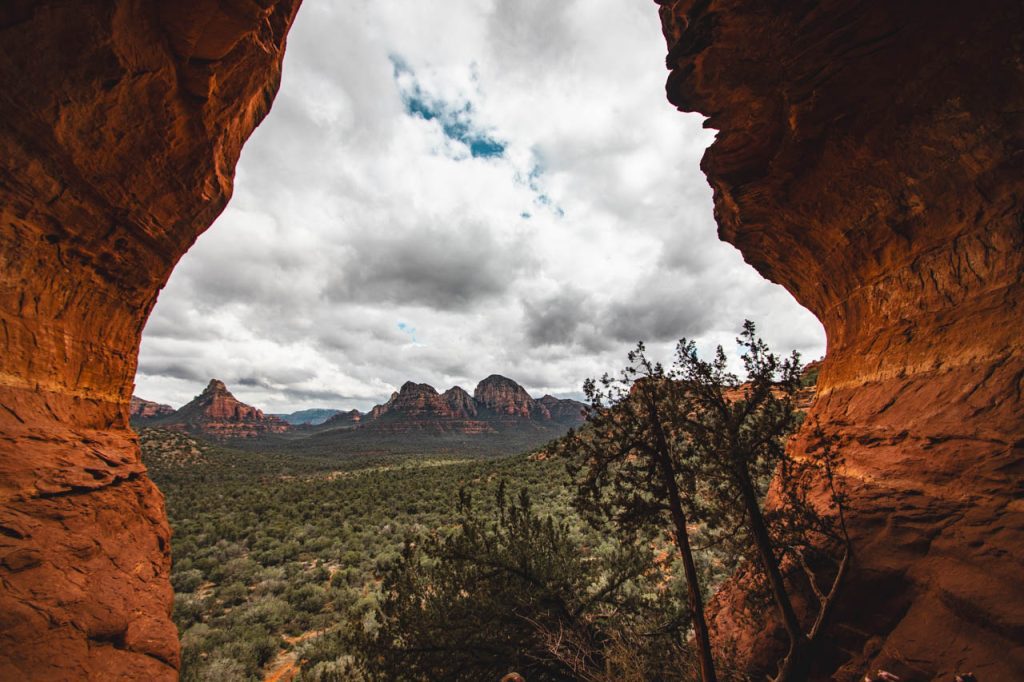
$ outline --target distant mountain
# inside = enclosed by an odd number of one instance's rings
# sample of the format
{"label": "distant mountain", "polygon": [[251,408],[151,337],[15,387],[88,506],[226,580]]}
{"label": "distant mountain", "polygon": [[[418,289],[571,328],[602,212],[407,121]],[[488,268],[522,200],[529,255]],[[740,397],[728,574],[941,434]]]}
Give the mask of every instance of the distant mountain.
{"label": "distant mountain", "polygon": [[151,420],[152,425],[173,429],[200,433],[217,438],[248,438],[287,431],[290,425],[280,418],[270,415],[266,415],[260,410],[239,401],[232,395],[223,382],[213,379],[199,396],[172,414]]}
{"label": "distant mountain", "polygon": [[553,421],[571,426],[578,425],[584,421],[584,411],[586,407],[585,403],[570,399],[559,399],[548,394],[544,396],[537,401],[542,406],[547,409]]}
{"label": "distant mountain", "polygon": [[474,399],[485,409],[489,410],[497,417],[511,423],[518,419],[527,419],[543,421],[549,421],[551,417],[549,410],[531,397],[522,386],[512,380],[494,373],[478,383],[474,391]]}
{"label": "distant mountain", "polygon": [[478,419],[478,404],[462,387],[453,387],[441,395],[429,384],[419,384],[409,381],[385,403],[374,407],[363,418],[361,427],[370,430],[397,433],[415,431],[431,433],[477,433],[490,432],[494,430],[484,421]]}
{"label": "distant mountain", "polygon": [[358,410],[354,409],[347,412],[339,412],[326,420],[321,425],[332,428],[343,427],[353,427],[358,425],[365,416]]}
{"label": "distant mountain", "polygon": [[279,418],[287,422],[292,425],[318,425],[322,424],[336,415],[342,414],[342,410],[325,408],[312,408],[289,413],[291,414],[281,414],[271,415]]}
{"label": "distant mountain", "polygon": [[174,408],[168,405],[161,404],[143,399],[133,395],[130,400],[129,411],[130,409],[130,419],[135,420],[148,420],[153,418],[166,416],[175,412]]}
{"label": "distant mountain", "polygon": [[[477,385],[472,396],[457,385],[440,394],[429,384],[407,382],[385,403],[374,407],[360,420],[359,429],[396,433],[411,432],[468,434],[497,433],[516,430],[559,431],[583,421],[582,412],[583,404],[572,400],[561,400],[548,395],[536,401],[515,381],[499,375],[491,375]],[[327,422],[324,426],[334,426],[338,416]]]}

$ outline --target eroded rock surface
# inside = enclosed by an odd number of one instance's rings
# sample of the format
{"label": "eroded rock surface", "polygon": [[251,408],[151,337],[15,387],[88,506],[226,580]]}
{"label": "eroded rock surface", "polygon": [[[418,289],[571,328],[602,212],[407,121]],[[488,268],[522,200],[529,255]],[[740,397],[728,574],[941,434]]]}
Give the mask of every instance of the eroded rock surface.
{"label": "eroded rock surface", "polygon": [[231,194],[233,171],[243,143],[268,110],[278,85],[286,34],[299,0],[262,0],[163,2],[152,0],[12,0],[0,8],[0,232],[0,680],[93,679],[97,680],[174,679],[179,660],[176,632],[170,618],[170,535],[160,494],[146,476],[128,411],[141,331],[156,296],[180,256],[222,210]]}
{"label": "eroded rock surface", "polygon": [[166,405],[143,399],[133,395],[130,400],[129,405],[129,417],[132,419],[147,420],[157,417],[162,417],[175,413],[173,406]]}
{"label": "eroded rock surface", "polygon": [[531,397],[523,387],[516,382],[503,376],[494,374],[489,376],[478,383],[474,391],[474,397],[476,401],[499,416],[515,418],[536,418],[544,420],[550,419],[550,413],[545,406]]}
{"label": "eroded rock surface", "polygon": [[[835,0],[772,2],[749,0],[683,0],[659,3],[669,54],[668,99],[683,110],[703,112],[720,132],[701,164],[714,190],[719,233],[766,277],[785,286],[825,324],[829,346],[810,419],[838,438],[847,460],[856,561],[830,633],[835,647],[819,662],[818,676],[858,681],[867,669],[884,668],[911,680],[952,679],[953,672],[972,670],[983,680],[1012,680],[1024,669],[1024,503],[1024,407],[1024,305],[1024,5],[1011,2],[950,3]],[[771,639],[734,625],[726,608],[717,617],[753,659],[770,660]],[[808,447],[808,429],[795,447]]]}
{"label": "eroded rock surface", "polygon": [[289,424],[279,417],[264,414],[261,410],[238,400],[220,380],[212,379],[204,390],[190,402],[166,417],[151,420],[150,425],[171,429],[189,431],[218,439],[249,438],[284,432],[290,428]]}
{"label": "eroded rock surface", "polygon": [[371,409],[360,424],[364,428],[379,431],[477,434],[534,427],[549,428],[556,424],[571,425],[582,422],[582,404],[576,401],[559,399],[549,396],[536,401],[515,381],[499,375],[492,375],[478,383],[473,396],[457,385],[440,394],[431,385],[407,382],[386,402]]}

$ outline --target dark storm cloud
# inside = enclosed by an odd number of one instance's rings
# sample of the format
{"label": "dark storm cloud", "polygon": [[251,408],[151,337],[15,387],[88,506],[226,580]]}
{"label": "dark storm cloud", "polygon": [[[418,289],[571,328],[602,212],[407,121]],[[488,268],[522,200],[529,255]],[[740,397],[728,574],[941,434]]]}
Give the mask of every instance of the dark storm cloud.
{"label": "dark storm cloud", "polygon": [[656,290],[639,287],[629,300],[616,302],[604,311],[603,330],[607,336],[622,342],[660,342],[675,341],[682,337],[694,338],[710,330],[716,319],[715,301],[712,297],[703,298],[694,292],[683,290]]}
{"label": "dark storm cloud", "polygon": [[209,381],[211,377],[206,375],[202,369],[194,364],[185,364],[185,362],[164,362],[151,360],[144,358],[139,363],[138,372],[153,377],[163,377],[198,382]]}
{"label": "dark storm cloud", "polygon": [[524,301],[524,318],[526,337],[529,343],[534,346],[571,345],[576,341],[576,333],[582,322],[593,318],[593,304],[584,293],[573,289],[568,289],[557,294],[538,301]]}
{"label": "dark storm cloud", "polygon": [[258,375],[242,376],[234,380],[237,383],[246,386],[268,388],[276,388],[303,383],[316,377],[316,373],[308,368],[300,368],[284,366],[266,367],[264,372]]}
{"label": "dark storm cloud", "polygon": [[186,300],[171,297],[168,301],[161,300],[161,304],[155,308],[147,322],[145,330],[148,337],[192,341],[215,341],[221,337],[221,332],[209,323],[208,319],[196,312],[195,307],[196,302],[194,298]]}
{"label": "dark storm cloud", "polygon": [[271,412],[288,412],[304,407],[370,408],[407,380],[472,389],[483,376],[501,372],[539,392],[578,392],[583,378],[620,368],[626,352],[640,338],[670,355],[672,342],[685,334],[707,344],[731,344],[742,318],[765,319],[765,338],[817,350],[822,346],[819,325],[780,289],[767,284],[716,236],[710,192],[698,162],[713,133],[702,129],[700,116],[679,114],[664,99],[664,46],[655,5],[607,0],[449,0],[443,6],[411,0],[352,0],[346,3],[305,3],[289,36],[282,85],[271,112],[245,146],[237,170],[234,198],[216,224],[182,260],[162,294],[143,335],[138,378],[138,395],[176,405],[190,400],[214,375],[232,387],[239,399]]}
{"label": "dark storm cloud", "polygon": [[346,263],[327,288],[328,300],[336,302],[385,302],[428,306],[438,310],[463,310],[481,301],[494,298],[506,292],[533,261],[520,244],[505,245],[499,242],[494,232],[472,223],[456,230],[428,226],[398,234],[370,236],[359,244],[357,257]]}

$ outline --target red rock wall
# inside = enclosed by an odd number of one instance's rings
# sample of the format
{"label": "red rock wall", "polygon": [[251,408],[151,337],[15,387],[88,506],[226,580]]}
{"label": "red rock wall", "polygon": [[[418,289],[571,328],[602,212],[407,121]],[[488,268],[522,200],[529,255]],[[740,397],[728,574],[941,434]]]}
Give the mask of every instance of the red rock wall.
{"label": "red rock wall", "polygon": [[176,631],[170,619],[169,534],[161,495],[145,475],[136,437],[127,424],[140,333],[156,297],[179,257],[222,210],[231,193],[233,172],[242,144],[268,110],[278,84],[286,34],[299,0],[10,0],[0,8],[0,300],[0,680],[93,679],[174,679],[179,658]]}
{"label": "red rock wall", "polygon": [[702,112],[720,133],[701,164],[714,190],[719,233],[766,277],[783,285],[824,322],[829,348],[811,418],[841,439],[852,489],[855,566],[831,632],[834,647],[820,663],[819,675],[850,681],[879,666],[913,680],[950,679],[955,670],[974,670],[984,682],[1018,679],[1024,667],[1024,476],[1024,322],[1024,6],[1015,2],[984,0],[971,4],[880,0],[684,0],[659,3],[669,52],[668,99],[682,109]]}

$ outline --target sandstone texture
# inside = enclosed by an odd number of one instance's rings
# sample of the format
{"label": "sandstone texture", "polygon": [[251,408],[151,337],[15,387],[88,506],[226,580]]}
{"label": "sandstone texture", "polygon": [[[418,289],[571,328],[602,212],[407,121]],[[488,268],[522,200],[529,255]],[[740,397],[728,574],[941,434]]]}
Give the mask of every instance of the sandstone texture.
{"label": "sandstone texture", "polygon": [[157,417],[161,417],[169,415],[175,412],[174,408],[168,405],[161,404],[143,399],[133,395],[130,400],[129,405],[129,417],[133,420],[146,420]]}
{"label": "sandstone texture", "polygon": [[260,410],[237,400],[222,381],[213,378],[203,392],[186,405],[166,417],[150,420],[150,425],[202,434],[216,439],[249,438],[284,432],[291,428],[287,421],[272,415],[266,415]]}
{"label": "sandstone texture", "polygon": [[187,0],[13,0],[0,4],[0,304],[0,680],[172,680],[179,662],[177,634],[170,618],[170,535],[160,494],[147,478],[128,419],[141,330],[160,290],[180,256],[223,209],[231,193],[234,167],[243,143],[268,110],[277,89],[286,34],[299,0]]}
{"label": "sandstone texture", "polygon": [[549,420],[551,416],[547,407],[532,398],[524,388],[511,379],[495,374],[487,377],[478,384],[474,391],[474,397],[477,402],[497,415],[506,417],[519,418],[534,418],[542,420]]}
{"label": "sandstone texture", "polygon": [[[859,681],[867,670],[882,668],[909,680],[952,680],[954,672],[974,670],[979,680],[1016,680],[1024,669],[1024,402],[1024,287],[1024,6],[1015,2],[944,3],[835,0],[776,2],[761,0],[680,0],[659,3],[668,50],[667,98],[681,110],[702,112],[719,134],[701,162],[713,190],[718,231],[764,276],[783,285],[821,320],[828,334],[828,354],[820,370],[817,398],[807,420],[838,439],[846,458],[855,556],[852,572],[830,630],[832,647],[818,663],[817,677]],[[719,625],[738,639],[741,654],[753,662],[771,660],[771,637],[737,625],[726,607],[717,614]],[[810,445],[809,426],[794,445],[799,452]]]}
{"label": "sandstone texture", "polygon": [[577,425],[583,422],[585,418],[584,413],[586,406],[581,402],[569,399],[560,399],[548,394],[536,401],[550,416],[552,420],[560,423],[572,425]]}
{"label": "sandstone texture", "polygon": [[370,430],[394,433],[420,432],[437,434],[454,432],[459,433],[485,433],[494,431],[486,422],[476,419],[476,406],[463,390],[457,386],[441,395],[431,385],[411,382],[405,383],[398,392],[393,393],[388,401],[371,409],[361,423],[362,427]]}
{"label": "sandstone texture", "polygon": [[515,381],[499,375],[492,375],[479,383],[471,396],[462,387],[456,386],[440,394],[431,385],[408,382],[385,403],[374,407],[363,419],[361,427],[371,430],[397,432],[460,433],[464,434],[495,433],[512,429],[544,428],[582,423],[582,404],[576,401],[559,399],[549,396],[536,401]]}

